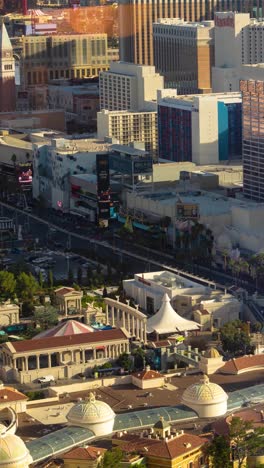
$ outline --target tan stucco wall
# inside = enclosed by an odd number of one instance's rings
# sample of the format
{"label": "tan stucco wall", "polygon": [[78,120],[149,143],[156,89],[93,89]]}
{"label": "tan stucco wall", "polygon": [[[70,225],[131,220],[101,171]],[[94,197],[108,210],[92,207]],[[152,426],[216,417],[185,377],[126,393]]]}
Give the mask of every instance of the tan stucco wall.
{"label": "tan stucco wall", "polygon": [[143,380],[139,379],[134,376],[132,376],[132,384],[138,387],[139,388],[144,389],[159,388],[164,386],[164,378],[157,378],[150,380],[151,379]]}

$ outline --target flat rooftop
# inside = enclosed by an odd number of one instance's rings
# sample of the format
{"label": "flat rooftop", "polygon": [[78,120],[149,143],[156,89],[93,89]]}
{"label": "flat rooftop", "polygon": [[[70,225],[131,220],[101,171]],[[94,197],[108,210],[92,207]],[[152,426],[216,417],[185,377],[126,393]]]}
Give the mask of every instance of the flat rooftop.
{"label": "flat rooftop", "polygon": [[90,138],[78,139],[56,139],[56,138],[52,141],[52,145],[56,152],[60,154],[69,154],[69,152],[77,153],[80,152],[85,152],[108,151],[111,145],[103,140],[101,140],[94,138],[88,139]]}
{"label": "flat rooftop", "polygon": [[214,21],[210,21],[192,22],[185,21],[179,18],[162,18],[153,23],[153,25],[157,26],[158,25],[165,25],[182,27],[201,28],[213,28],[214,26]]}
{"label": "flat rooftop", "polygon": [[128,155],[133,156],[144,156],[142,157],[149,155],[149,153],[145,150],[136,148],[129,146],[115,144],[110,148],[115,152],[122,153],[122,152]]}
{"label": "flat rooftop", "polygon": [[174,205],[177,203],[198,204],[200,213],[203,216],[210,216],[214,214],[220,214],[229,212],[234,205],[243,208],[247,207],[250,208],[254,208],[260,206],[260,203],[245,199],[236,199],[224,196],[220,193],[212,192],[208,192],[200,190],[174,191],[171,189],[170,191],[163,189],[152,192],[137,194],[137,197],[141,197],[163,205]]}
{"label": "flat rooftop", "polygon": [[[196,98],[199,98],[200,101],[207,100],[210,98],[216,98],[217,101],[223,101],[226,103],[230,102],[231,103],[241,103],[242,101],[241,92],[227,92],[225,93],[217,93],[199,94],[181,95],[173,97],[165,97],[160,100],[158,104],[162,105],[167,103],[175,105],[185,103],[194,103]],[[264,66],[264,64],[257,64],[253,66]]]}
{"label": "flat rooftop", "polygon": [[186,278],[171,272],[165,271],[160,271],[158,272],[152,272],[148,273],[136,274],[135,276],[139,281],[142,279],[145,281],[149,280],[159,285],[164,286],[170,288],[185,288],[200,287],[203,291],[206,288],[200,284],[190,280],[186,279]]}

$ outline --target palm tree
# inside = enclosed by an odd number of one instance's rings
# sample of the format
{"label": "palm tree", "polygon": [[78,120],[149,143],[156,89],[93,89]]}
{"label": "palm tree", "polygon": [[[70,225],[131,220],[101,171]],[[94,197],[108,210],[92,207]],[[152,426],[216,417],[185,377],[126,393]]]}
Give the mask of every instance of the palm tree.
{"label": "palm tree", "polygon": [[13,153],[11,159],[15,167],[17,159],[17,158],[16,154]]}

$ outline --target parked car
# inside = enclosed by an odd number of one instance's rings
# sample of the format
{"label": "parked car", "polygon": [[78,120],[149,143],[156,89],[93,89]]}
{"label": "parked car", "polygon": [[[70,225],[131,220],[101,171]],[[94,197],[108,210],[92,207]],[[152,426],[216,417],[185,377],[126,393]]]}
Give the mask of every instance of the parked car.
{"label": "parked car", "polygon": [[55,382],[55,380],[53,376],[51,375],[46,375],[48,376],[44,376],[38,379],[38,382],[41,383],[46,383]]}

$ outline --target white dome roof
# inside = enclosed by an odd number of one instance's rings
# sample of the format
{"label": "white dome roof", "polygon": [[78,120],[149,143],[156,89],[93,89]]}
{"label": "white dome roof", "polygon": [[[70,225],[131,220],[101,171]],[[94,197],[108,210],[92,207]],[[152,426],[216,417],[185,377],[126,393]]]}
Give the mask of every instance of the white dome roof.
{"label": "white dome roof", "polygon": [[210,382],[208,376],[204,375],[200,382],[194,384],[188,387],[184,392],[182,397],[182,401],[187,404],[192,403],[199,405],[205,405],[213,403],[218,403],[223,402],[228,400],[228,396],[222,388],[222,387],[217,384]]}
{"label": "white dome roof", "polygon": [[30,456],[29,452],[23,441],[17,436],[12,434],[6,434],[1,424],[0,445],[0,468],[4,468],[8,467],[12,468],[27,467],[32,460]]}
{"label": "white dome roof", "polygon": [[113,420],[114,422],[115,414],[111,407],[106,403],[95,399],[95,395],[90,392],[89,399],[83,402],[78,403],[71,408],[66,417],[69,423],[75,425],[88,425],[99,424]]}

